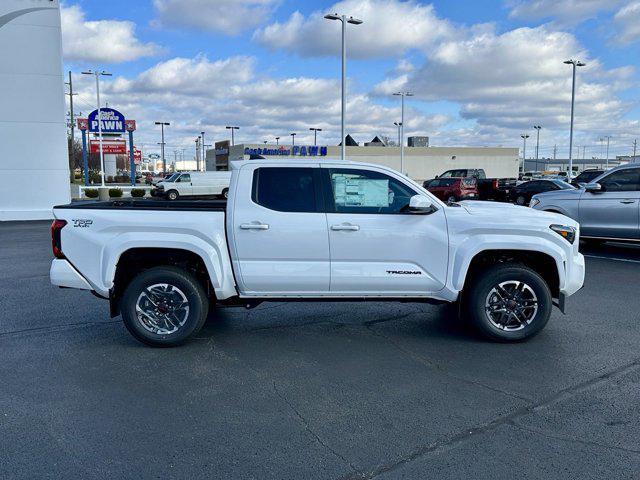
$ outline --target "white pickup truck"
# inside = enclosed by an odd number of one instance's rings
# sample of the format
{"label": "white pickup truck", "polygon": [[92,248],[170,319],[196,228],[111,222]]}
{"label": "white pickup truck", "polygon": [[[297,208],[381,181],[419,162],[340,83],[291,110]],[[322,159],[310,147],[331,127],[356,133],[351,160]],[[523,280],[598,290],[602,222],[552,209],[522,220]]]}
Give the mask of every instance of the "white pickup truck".
{"label": "white pickup truck", "polygon": [[565,298],[582,288],[585,270],[583,257],[578,251],[579,224],[566,216],[493,202],[442,203],[418,184],[389,168],[367,164],[331,161],[246,161],[234,165],[228,200],[182,201],[127,200],[104,202],[81,202],[55,207],[52,228],[53,260],[49,276],[55,286],[85,289],[110,301],[112,317],[121,314],[131,335],[152,346],[176,346],[198,331],[216,306],[235,305],[250,307],[264,301],[347,300],[406,301],[459,304],[459,311],[488,338],[500,341],[519,341],[538,333],[547,323],[554,303],[564,311]]}

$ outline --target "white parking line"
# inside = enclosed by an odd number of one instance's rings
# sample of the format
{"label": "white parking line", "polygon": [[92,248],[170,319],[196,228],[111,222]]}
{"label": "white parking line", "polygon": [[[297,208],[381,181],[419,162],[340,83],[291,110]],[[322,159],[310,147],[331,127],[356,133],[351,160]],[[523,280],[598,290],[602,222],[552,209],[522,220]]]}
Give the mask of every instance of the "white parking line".
{"label": "white parking line", "polygon": [[604,259],[623,262],[634,263],[640,263],[640,260],[628,259],[619,258],[602,256],[594,255],[584,254],[585,257],[592,258]]}

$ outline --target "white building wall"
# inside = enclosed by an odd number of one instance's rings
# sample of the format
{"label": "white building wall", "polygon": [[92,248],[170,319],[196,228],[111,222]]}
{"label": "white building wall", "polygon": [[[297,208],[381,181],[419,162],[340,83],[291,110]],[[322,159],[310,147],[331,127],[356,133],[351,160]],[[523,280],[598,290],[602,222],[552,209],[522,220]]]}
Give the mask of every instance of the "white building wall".
{"label": "white building wall", "polygon": [[59,0],[1,0],[0,5],[0,116],[0,177],[3,181],[3,187],[0,191],[0,220],[51,219],[51,206],[70,202],[69,176],[66,131]]}
{"label": "white building wall", "polygon": [[[404,154],[404,172],[411,178],[417,181],[431,179],[449,169],[464,168],[483,168],[489,178],[517,178],[519,165],[518,148],[490,147],[405,147]],[[348,161],[363,162],[387,166],[400,172],[400,147],[362,147],[347,147],[346,156]],[[230,161],[250,158],[243,153],[245,148],[255,149],[264,148],[264,144],[246,144],[229,147],[229,157]],[[340,146],[328,146],[326,157],[307,157],[267,156],[266,159],[309,159],[314,158],[321,162],[323,158],[340,159]],[[276,145],[266,145],[266,148],[277,149]],[[291,146],[285,146],[288,150]]]}

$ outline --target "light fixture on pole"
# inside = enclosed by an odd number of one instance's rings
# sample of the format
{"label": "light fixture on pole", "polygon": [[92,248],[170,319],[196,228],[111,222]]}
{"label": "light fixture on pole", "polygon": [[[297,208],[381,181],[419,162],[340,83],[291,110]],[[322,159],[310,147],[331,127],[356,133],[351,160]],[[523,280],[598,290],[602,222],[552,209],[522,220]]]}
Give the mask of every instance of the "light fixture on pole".
{"label": "light fixture on pole", "polygon": [[341,86],[341,158],[344,162],[346,155],[345,128],[346,100],[346,24],[361,25],[363,21],[350,16],[334,14],[326,14],[323,18],[330,20],[338,20],[342,22],[342,63]]}
{"label": "light fixture on pole", "polygon": [[526,134],[521,134],[521,138],[523,138],[523,159],[522,164],[521,173],[524,173],[526,156],[526,139],[530,137],[529,135],[525,133]]}
{"label": "light fixture on pole", "polygon": [[227,126],[224,128],[232,130],[231,131],[232,137],[232,146],[235,145],[234,135],[234,131],[237,130],[239,130],[240,127],[238,126]]}
{"label": "light fixture on pole", "polygon": [[[104,157],[103,148],[102,125],[102,114],[100,98],[100,91],[99,80],[100,76],[112,76],[112,74],[104,71],[95,71],[90,70],[82,72],[82,74],[89,75],[94,75],[96,83],[96,89],[98,117],[99,146],[99,150],[101,167],[101,186],[104,187],[105,185],[105,174]],[[73,122],[73,118],[70,120]]]}
{"label": "light fixture on pole", "polygon": [[198,136],[195,140],[195,157],[196,165],[199,166],[200,146],[200,136]]}
{"label": "light fixture on pole", "polygon": [[165,148],[164,132],[164,128],[165,126],[169,126],[171,124],[168,122],[157,122],[156,120],[155,125],[160,125],[161,127],[161,156],[163,167],[163,173],[166,173],[167,169],[166,170]]}
{"label": "light fixture on pole", "polygon": [[295,145],[295,136],[298,134],[294,133],[289,134],[291,135],[292,139],[292,149]]}
{"label": "light fixture on pole", "polygon": [[403,122],[394,122],[394,125],[397,126],[398,133],[397,134],[398,142],[398,146],[402,145],[401,144],[400,134],[400,130],[402,123]]}
{"label": "light fixture on pole", "polygon": [[392,95],[401,96],[401,111],[400,134],[400,173],[404,174],[404,124],[404,100],[406,96],[413,96],[413,94],[409,92],[397,92]]}
{"label": "light fixture on pole", "polygon": [[535,128],[537,132],[536,144],[536,148],[535,161],[536,159],[535,166],[535,170],[538,171],[539,148],[540,131],[542,127],[538,125],[539,126],[533,126],[534,130]]}
{"label": "light fixture on pole", "polygon": [[586,63],[576,60],[571,59],[563,62],[565,64],[572,65],[572,86],[571,109],[570,134],[569,155],[569,164],[568,179],[571,180],[573,165],[573,135],[574,117],[575,95],[576,73],[577,67],[582,67],[586,65]]}
{"label": "light fixture on pole", "polygon": [[279,145],[279,141],[280,137],[278,136],[276,136],[275,139],[276,140],[276,144],[277,146]]}
{"label": "light fixture on pole", "polygon": [[317,132],[322,131],[322,128],[316,128],[312,127],[308,129],[311,131],[314,131],[314,146],[317,146]]}

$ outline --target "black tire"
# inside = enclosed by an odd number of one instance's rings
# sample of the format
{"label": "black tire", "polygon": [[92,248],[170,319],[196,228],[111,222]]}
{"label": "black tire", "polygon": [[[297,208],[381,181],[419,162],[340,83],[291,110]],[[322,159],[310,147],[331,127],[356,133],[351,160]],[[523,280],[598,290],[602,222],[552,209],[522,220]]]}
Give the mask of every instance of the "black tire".
{"label": "black tire", "polygon": [[[205,323],[209,309],[209,301],[201,284],[194,276],[180,268],[165,266],[151,268],[141,273],[134,278],[125,290],[121,302],[122,318],[127,329],[136,339],[145,344],[156,347],[172,347],[183,343],[190,337],[198,332]],[[160,333],[152,332],[146,324],[139,318],[136,308],[139,299],[145,290],[156,284],[168,284],[174,288],[170,294],[175,296],[180,302],[183,294],[186,299],[188,311],[183,310],[174,318],[179,319],[185,317],[184,322],[175,322],[179,324],[175,331]],[[149,293],[144,293],[149,299]]]}
{"label": "black tire", "polygon": [[226,188],[222,190],[222,194],[221,194],[224,199],[228,199],[228,196],[229,190],[230,189]]}
{"label": "black tire", "polygon": [[[548,322],[552,308],[552,297],[549,287],[543,278],[537,273],[524,265],[512,263],[493,266],[475,276],[470,287],[464,296],[465,316],[469,319],[476,330],[486,338],[494,341],[505,342],[521,341],[532,337],[541,331]],[[537,300],[537,311],[532,311],[532,306],[520,311],[531,318],[525,322],[518,322],[506,313],[508,320],[504,322],[492,321],[485,304],[490,301],[490,294],[493,289],[506,282],[505,287],[512,288],[510,282],[525,284],[528,288],[521,296],[530,298],[530,292],[534,293]],[[502,328],[498,327],[503,323],[510,325]],[[513,308],[511,303],[509,308]],[[518,309],[522,307],[514,307]]]}
{"label": "black tire", "polygon": [[179,196],[179,193],[175,190],[169,190],[166,194],[166,198],[169,200],[174,201],[172,200],[177,200]]}
{"label": "black tire", "polygon": [[516,201],[515,203],[522,206],[525,205],[526,201],[526,199],[523,195],[519,195],[516,199]]}

